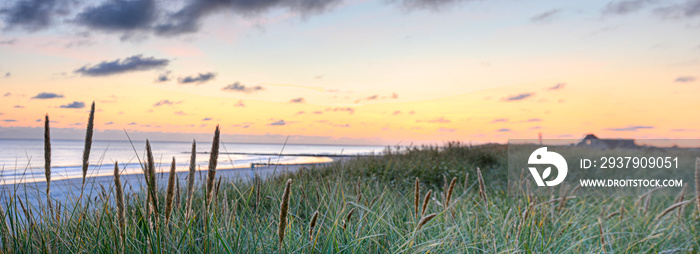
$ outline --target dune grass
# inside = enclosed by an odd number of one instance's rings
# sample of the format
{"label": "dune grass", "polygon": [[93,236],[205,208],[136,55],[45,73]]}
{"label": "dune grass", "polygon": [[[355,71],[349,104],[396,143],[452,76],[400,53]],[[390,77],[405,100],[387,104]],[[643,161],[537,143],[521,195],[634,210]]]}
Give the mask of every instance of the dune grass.
{"label": "dune grass", "polygon": [[[557,197],[509,198],[506,193],[506,145],[470,145],[449,143],[441,147],[387,148],[382,156],[355,158],[250,181],[223,179],[215,181],[216,165],[210,162],[206,180],[193,185],[194,169],[187,179],[173,179],[185,183],[186,189],[169,187],[157,189],[148,174],[154,171],[152,160],[148,158],[144,168],[147,184],[137,193],[125,193],[118,179],[94,202],[84,202],[62,207],[30,206],[26,196],[12,195],[0,205],[0,216],[5,219],[0,224],[0,250],[5,253],[44,252],[61,253],[94,252],[135,253],[297,253],[583,253],[698,253],[700,249],[700,222],[696,209],[691,209],[694,197],[650,197],[646,209],[639,209],[634,197],[575,197],[565,190]],[[119,175],[119,164],[115,164],[115,176]],[[185,196],[184,203],[172,196]],[[218,146],[216,136],[212,150]]]}

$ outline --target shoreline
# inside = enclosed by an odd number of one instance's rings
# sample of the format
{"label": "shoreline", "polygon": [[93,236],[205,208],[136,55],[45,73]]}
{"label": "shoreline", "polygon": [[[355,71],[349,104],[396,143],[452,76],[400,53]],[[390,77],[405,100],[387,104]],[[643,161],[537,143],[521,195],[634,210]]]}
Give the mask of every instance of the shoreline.
{"label": "shoreline", "polygon": [[[326,162],[284,164],[255,164],[254,170],[250,167],[239,167],[217,168],[216,177],[221,179],[250,181],[254,174],[264,179],[271,176],[289,172],[295,172],[303,167],[317,167],[352,159],[345,157],[328,157],[332,161]],[[14,196],[22,198],[24,202],[33,207],[39,207],[46,202],[46,181],[35,181],[22,183],[10,183],[0,185],[0,201],[8,202],[10,197]],[[81,194],[82,178],[67,178],[58,180],[52,180],[50,194],[53,202],[59,202],[63,205],[75,203]],[[88,174],[83,192],[83,198],[97,198],[103,190],[108,194],[113,190],[114,176],[110,175],[89,176]],[[132,173],[120,175],[125,196],[139,193],[145,185],[143,173]],[[167,187],[169,171],[161,171],[156,173],[157,183],[159,189]],[[189,171],[175,171],[181,190],[186,188]],[[195,184],[205,181],[208,169],[195,170]]]}

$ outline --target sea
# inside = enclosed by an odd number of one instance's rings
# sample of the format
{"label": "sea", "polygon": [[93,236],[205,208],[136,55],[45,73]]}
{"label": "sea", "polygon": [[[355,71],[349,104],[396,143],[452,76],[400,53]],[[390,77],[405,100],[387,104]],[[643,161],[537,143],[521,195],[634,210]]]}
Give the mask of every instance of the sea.
{"label": "sea", "polygon": [[[335,155],[378,155],[386,148],[382,146],[333,145],[275,144],[229,143],[221,142],[220,147],[220,154],[217,161],[219,169],[228,168],[249,168],[254,164],[298,164],[332,162]],[[0,185],[45,181],[44,160],[44,141],[40,139],[0,139]],[[116,141],[96,140],[92,142],[87,177],[113,175],[115,161],[119,164],[122,174],[142,173],[142,164],[146,159],[145,141]],[[84,140],[51,140],[51,181],[75,178],[82,178],[82,163]],[[151,141],[152,153],[159,172],[169,171],[173,156],[176,162],[176,171],[189,171],[192,142]],[[198,169],[208,169],[209,154],[204,154],[211,150],[211,141],[198,143],[196,147],[197,154],[196,163]]]}

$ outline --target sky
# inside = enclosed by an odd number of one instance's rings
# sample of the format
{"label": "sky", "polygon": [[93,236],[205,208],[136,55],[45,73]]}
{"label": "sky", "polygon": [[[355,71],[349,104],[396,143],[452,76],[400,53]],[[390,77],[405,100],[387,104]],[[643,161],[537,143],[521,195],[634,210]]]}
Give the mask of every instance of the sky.
{"label": "sky", "polygon": [[696,139],[700,133],[699,105],[700,83],[700,0],[660,1],[656,0],[550,1],[492,0],[474,1],[446,0],[262,0],[96,0],[12,0],[0,2],[0,138],[42,138],[43,116],[49,114],[54,139],[80,139],[83,135],[91,102],[96,102],[96,139],[126,139],[125,131],[134,137],[158,140],[185,140],[210,136],[217,124],[229,142],[348,144],[441,144],[450,140],[470,143],[505,142],[509,139],[563,138],[574,139],[593,132],[599,137],[649,139],[672,138]]}

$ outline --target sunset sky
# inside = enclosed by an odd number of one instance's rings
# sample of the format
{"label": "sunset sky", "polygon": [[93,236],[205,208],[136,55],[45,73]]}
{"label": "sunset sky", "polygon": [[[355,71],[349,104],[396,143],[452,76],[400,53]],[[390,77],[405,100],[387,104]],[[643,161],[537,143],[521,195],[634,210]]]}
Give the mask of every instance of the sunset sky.
{"label": "sunset sky", "polygon": [[445,141],[482,142],[505,142],[510,138],[537,138],[539,132],[546,138],[579,138],[588,133],[614,138],[700,138],[700,0],[663,1],[645,0],[609,1],[525,1],[393,0],[389,1],[339,0],[220,0],[216,1],[108,0],[8,0],[0,5],[0,138],[41,138],[42,117],[48,112],[55,138],[79,138],[84,132],[90,105],[95,100],[97,139],[125,139],[124,131],[159,140],[187,140],[212,133],[218,123],[231,142],[283,142],[288,135],[292,143],[369,144],[440,144]]}

